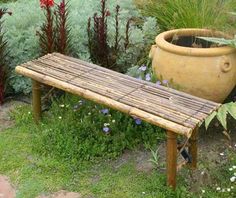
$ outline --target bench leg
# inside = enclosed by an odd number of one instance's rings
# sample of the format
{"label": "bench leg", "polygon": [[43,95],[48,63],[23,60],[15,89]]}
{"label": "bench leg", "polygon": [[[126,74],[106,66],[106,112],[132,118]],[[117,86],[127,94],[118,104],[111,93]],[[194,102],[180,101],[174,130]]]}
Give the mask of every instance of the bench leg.
{"label": "bench leg", "polygon": [[189,148],[189,152],[191,156],[192,160],[191,164],[190,165],[189,164],[190,168],[195,169],[197,168],[197,156],[198,148],[197,150],[198,134],[198,127],[196,127],[192,134],[192,135],[189,140],[190,145]]}
{"label": "bench leg", "polygon": [[33,110],[33,114],[35,122],[38,123],[40,121],[41,115],[41,84],[38,82],[34,80],[32,80],[32,98]]}
{"label": "bench leg", "polygon": [[175,189],[176,185],[176,181],[177,163],[177,134],[173,132],[169,131],[167,131],[167,185]]}

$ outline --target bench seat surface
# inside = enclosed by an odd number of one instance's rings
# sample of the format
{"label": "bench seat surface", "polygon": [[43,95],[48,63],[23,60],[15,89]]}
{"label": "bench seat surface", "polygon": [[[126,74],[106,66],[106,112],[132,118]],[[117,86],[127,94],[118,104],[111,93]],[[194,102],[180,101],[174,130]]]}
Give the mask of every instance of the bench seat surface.
{"label": "bench seat surface", "polygon": [[190,95],[173,89],[131,77],[93,64],[57,53],[53,53],[44,56],[38,59],[30,61],[26,63],[16,67],[16,72],[23,75],[45,84],[53,86],[66,91],[70,92],[99,103],[104,104],[126,113],[132,116],[138,117],[151,123],[180,134],[190,137],[193,129],[207,117],[211,113],[215,110],[220,107],[220,104],[216,103]]}

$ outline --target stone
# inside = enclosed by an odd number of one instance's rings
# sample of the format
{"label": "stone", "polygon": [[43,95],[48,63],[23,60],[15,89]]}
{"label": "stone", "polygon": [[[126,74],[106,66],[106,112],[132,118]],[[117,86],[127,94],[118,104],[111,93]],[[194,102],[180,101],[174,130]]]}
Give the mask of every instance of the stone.
{"label": "stone", "polygon": [[5,176],[0,176],[0,198],[14,198],[16,197],[16,193],[15,190],[10,183],[7,177]]}

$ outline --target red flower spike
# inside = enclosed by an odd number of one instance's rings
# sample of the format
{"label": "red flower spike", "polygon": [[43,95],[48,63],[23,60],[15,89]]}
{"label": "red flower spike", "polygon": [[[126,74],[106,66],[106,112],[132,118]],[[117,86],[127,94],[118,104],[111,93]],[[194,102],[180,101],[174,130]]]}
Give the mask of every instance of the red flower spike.
{"label": "red flower spike", "polygon": [[65,0],[62,0],[62,1],[59,6],[60,10],[60,13],[63,14],[65,13],[65,8],[66,4],[65,6]]}
{"label": "red flower spike", "polygon": [[54,0],[40,0],[40,4],[41,8],[48,7],[53,7],[54,5]]}

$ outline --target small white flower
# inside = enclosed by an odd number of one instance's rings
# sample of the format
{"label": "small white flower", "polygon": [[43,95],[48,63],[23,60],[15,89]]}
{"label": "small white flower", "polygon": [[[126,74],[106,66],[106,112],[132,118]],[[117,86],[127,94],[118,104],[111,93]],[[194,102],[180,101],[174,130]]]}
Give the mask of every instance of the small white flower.
{"label": "small white flower", "polygon": [[234,189],[233,185],[232,187],[231,185],[231,189]]}
{"label": "small white flower", "polygon": [[110,117],[111,117],[111,114],[107,115]]}
{"label": "small white flower", "polygon": [[224,156],[224,153],[220,153],[220,156]]}
{"label": "small white flower", "polygon": [[236,143],[234,146],[236,147]]}
{"label": "small white flower", "polygon": [[28,112],[28,114],[31,114],[31,112]]}
{"label": "small white flower", "polygon": [[112,123],[115,123],[115,120],[112,120]]}
{"label": "small white flower", "polygon": [[229,168],[229,171],[233,171],[233,168]]}
{"label": "small white flower", "polygon": [[58,105],[63,108],[64,107],[66,106],[64,104],[60,104],[62,105]]}
{"label": "small white flower", "polygon": [[111,125],[108,123],[104,123],[104,125],[105,127]]}
{"label": "small white flower", "polygon": [[236,176],[236,173],[234,173],[234,176]]}
{"label": "small white flower", "polygon": [[236,166],[235,165],[231,167],[234,169],[236,169]]}
{"label": "small white flower", "polygon": [[222,189],[219,187],[217,187],[216,190],[219,191]]}
{"label": "small white flower", "polygon": [[233,182],[236,180],[236,177],[234,176],[230,178],[230,181]]}
{"label": "small white flower", "polygon": [[225,192],[225,189],[222,189],[222,192]]}
{"label": "small white flower", "polygon": [[202,170],[201,175],[204,175],[206,173],[203,171]]}
{"label": "small white flower", "polygon": [[89,112],[88,115],[91,115],[91,112]]}
{"label": "small white flower", "polygon": [[227,191],[230,192],[232,190],[229,188],[227,188]]}
{"label": "small white flower", "polygon": [[142,194],[147,194],[144,192],[142,192]]}
{"label": "small white flower", "polygon": [[205,191],[206,190],[202,189],[202,193],[205,193]]}
{"label": "small white flower", "polygon": [[62,119],[62,117],[60,116],[57,118]]}

